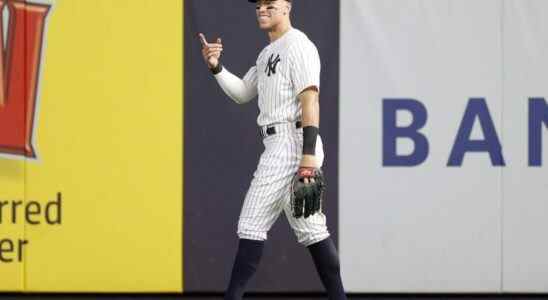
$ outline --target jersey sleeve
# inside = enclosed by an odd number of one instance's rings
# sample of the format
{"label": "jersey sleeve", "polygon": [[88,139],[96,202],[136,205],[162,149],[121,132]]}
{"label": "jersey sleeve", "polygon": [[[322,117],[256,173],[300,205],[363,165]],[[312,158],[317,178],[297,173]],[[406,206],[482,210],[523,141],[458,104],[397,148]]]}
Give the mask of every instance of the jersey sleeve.
{"label": "jersey sleeve", "polygon": [[320,77],[321,65],[318,51],[315,45],[309,41],[296,43],[292,46],[289,52],[290,70],[290,76],[295,94],[298,95],[304,90],[309,87],[314,86],[319,90],[320,86]]}
{"label": "jersey sleeve", "polygon": [[256,66],[254,66],[249,69],[249,70],[245,75],[243,79],[244,82],[247,88],[254,89],[256,95],[257,93],[257,87],[258,83],[257,70]]}

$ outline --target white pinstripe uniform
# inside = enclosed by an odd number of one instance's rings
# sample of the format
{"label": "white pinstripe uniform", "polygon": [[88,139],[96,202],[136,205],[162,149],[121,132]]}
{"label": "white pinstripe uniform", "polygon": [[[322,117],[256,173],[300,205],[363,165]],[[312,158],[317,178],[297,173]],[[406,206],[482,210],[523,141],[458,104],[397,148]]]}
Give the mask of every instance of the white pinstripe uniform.
{"label": "white pinstripe uniform", "polygon": [[[243,205],[238,224],[238,234],[241,239],[266,240],[267,233],[283,210],[300,243],[307,246],[323,240],[329,236],[325,216],[321,211],[308,218],[295,219],[292,215],[290,203],[290,187],[291,181],[298,168],[302,155],[303,142],[302,129],[297,129],[295,123],[301,120],[302,110],[298,96],[306,87],[315,86],[319,88],[320,74],[320,61],[317,49],[304,33],[296,29],[291,29],[281,37],[265,47],[259,55],[255,65],[250,69],[243,79],[246,85],[256,87],[258,94],[258,103],[260,111],[257,121],[264,135],[267,127],[274,126],[277,133],[264,137],[263,142],[265,149],[262,154]],[[315,155],[320,168],[323,163],[324,154],[321,138],[318,136]]]}

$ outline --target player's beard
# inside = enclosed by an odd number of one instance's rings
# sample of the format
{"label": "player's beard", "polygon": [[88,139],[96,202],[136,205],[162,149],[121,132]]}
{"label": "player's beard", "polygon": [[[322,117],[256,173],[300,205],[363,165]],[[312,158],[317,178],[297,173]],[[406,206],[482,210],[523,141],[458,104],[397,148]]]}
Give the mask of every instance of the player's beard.
{"label": "player's beard", "polygon": [[259,27],[264,31],[269,32],[276,31],[276,30],[280,24],[282,24],[283,21],[282,20],[278,20],[277,22],[271,17],[268,18],[270,19],[266,22],[260,22],[259,20]]}
{"label": "player's beard", "polygon": [[[263,17],[259,16],[258,15],[257,20],[259,24],[260,29],[261,29],[268,32],[275,31],[278,26],[283,23],[284,19],[282,10],[277,11]],[[261,22],[261,18],[265,18],[263,22]]]}

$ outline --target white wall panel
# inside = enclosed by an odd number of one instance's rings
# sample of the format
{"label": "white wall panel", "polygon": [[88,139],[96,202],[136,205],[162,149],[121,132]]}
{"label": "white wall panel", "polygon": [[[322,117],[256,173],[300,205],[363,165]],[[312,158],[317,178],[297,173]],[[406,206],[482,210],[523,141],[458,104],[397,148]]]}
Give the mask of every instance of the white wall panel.
{"label": "white wall panel", "polygon": [[503,282],[504,292],[548,292],[548,196],[548,129],[543,128],[543,166],[528,167],[528,97],[542,97],[548,101],[548,0],[506,0],[504,4],[504,102],[503,109],[504,125],[503,136],[505,151],[508,155],[508,165],[503,172],[503,220]]}
{"label": "white wall panel", "polygon": [[[468,99],[472,97],[485,97],[498,134],[501,130],[502,104],[501,2],[494,0],[405,0],[343,0],[341,4],[340,186],[340,248],[344,281],[349,292],[499,292],[501,285],[501,168],[492,166],[487,153],[467,153],[461,167],[446,166]],[[382,98],[412,98],[420,101],[428,111],[427,125],[420,131],[429,139],[429,156],[423,164],[415,167],[383,167]],[[397,143],[402,154],[413,151],[413,143],[403,139]],[[477,122],[472,138],[483,138]],[[400,125],[411,122],[409,115],[401,114]]]}

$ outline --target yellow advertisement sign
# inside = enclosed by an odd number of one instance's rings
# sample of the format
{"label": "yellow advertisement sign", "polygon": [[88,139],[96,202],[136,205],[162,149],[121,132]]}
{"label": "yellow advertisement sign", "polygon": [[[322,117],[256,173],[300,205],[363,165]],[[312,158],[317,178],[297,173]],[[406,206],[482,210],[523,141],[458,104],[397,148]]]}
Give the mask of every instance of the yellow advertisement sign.
{"label": "yellow advertisement sign", "polygon": [[76,0],[36,1],[0,0],[9,28],[2,28],[7,49],[1,60],[3,89],[0,95],[0,158],[0,291],[63,292],[182,292],[182,224],[183,54],[183,0]]}

